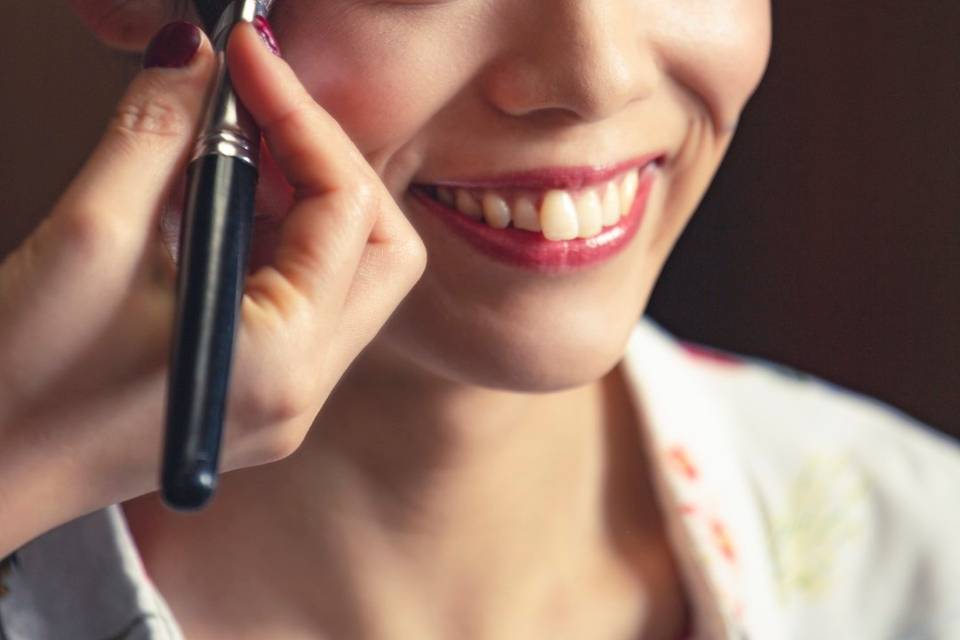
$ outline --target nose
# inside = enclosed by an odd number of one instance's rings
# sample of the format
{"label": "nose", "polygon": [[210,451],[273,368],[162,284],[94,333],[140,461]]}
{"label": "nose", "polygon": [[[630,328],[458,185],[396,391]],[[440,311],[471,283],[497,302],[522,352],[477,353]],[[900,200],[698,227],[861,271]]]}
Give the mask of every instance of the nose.
{"label": "nose", "polygon": [[654,49],[649,43],[631,8],[632,3],[619,0],[554,0],[540,1],[522,0],[520,13],[511,13],[503,32],[511,35],[499,54],[487,69],[482,84],[487,100],[500,111],[511,116],[552,115],[579,121],[593,121],[607,118],[634,102],[649,97],[655,90],[661,76]]}

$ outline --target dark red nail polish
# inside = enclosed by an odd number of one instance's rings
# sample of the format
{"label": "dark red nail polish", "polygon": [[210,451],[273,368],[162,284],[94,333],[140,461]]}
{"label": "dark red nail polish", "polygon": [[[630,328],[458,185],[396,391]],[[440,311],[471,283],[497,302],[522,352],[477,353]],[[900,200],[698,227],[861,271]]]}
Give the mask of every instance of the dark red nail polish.
{"label": "dark red nail polish", "polygon": [[176,21],[166,25],[157,32],[149,44],[144,55],[143,68],[157,67],[174,68],[186,66],[192,60],[200,46],[202,39],[200,28],[190,23],[183,21]]}
{"label": "dark red nail polish", "polygon": [[278,43],[270,25],[265,17],[259,15],[254,18],[253,24],[258,33],[269,49],[277,56],[281,56],[281,54]]}

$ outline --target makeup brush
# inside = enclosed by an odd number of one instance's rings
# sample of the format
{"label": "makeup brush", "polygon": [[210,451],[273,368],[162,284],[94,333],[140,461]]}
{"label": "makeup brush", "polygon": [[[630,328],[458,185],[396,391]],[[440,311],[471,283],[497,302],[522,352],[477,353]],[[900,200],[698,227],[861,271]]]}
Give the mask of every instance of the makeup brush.
{"label": "makeup brush", "polygon": [[231,0],[194,0],[194,5],[198,15],[200,17],[205,29],[208,33],[212,33],[215,28],[217,23],[227,7],[231,4]]}
{"label": "makeup brush", "polygon": [[200,509],[215,492],[236,325],[239,317],[252,230],[254,198],[258,173],[260,130],[234,93],[224,51],[233,28],[242,21],[251,22],[258,16],[266,17],[271,3],[255,0],[235,0],[231,2],[197,2],[198,8],[209,19],[216,4],[223,9],[211,35],[219,66],[201,130],[188,169],[187,193],[178,251],[177,300],[167,393],[160,495],[168,506],[178,510]]}

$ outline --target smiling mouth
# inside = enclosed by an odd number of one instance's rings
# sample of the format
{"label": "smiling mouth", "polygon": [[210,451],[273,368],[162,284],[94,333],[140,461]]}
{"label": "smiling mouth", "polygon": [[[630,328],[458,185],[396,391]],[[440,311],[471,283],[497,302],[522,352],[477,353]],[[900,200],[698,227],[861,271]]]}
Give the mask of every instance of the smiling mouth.
{"label": "smiling mouth", "polygon": [[418,183],[411,186],[411,190],[460,215],[498,230],[510,227],[535,233],[548,240],[557,241],[596,237],[606,228],[616,226],[630,211],[637,194],[642,175],[661,160],[661,156],[652,156],[606,169],[565,169],[530,172],[484,181],[451,181],[440,183]]}
{"label": "smiling mouth", "polygon": [[[661,162],[632,162],[605,169],[550,169],[470,182],[466,181],[410,185],[407,202],[441,224],[469,247],[486,257],[542,275],[562,275],[606,262],[627,249],[640,228],[652,188],[660,174]],[[537,184],[547,184],[548,188],[534,189]],[[451,249],[459,256],[461,247]]]}

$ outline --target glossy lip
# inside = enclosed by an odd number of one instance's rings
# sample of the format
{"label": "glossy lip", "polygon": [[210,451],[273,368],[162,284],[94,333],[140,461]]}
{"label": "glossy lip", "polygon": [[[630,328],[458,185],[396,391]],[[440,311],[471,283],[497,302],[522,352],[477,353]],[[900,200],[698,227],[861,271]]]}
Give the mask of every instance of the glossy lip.
{"label": "glossy lip", "polygon": [[574,190],[605,182],[628,170],[655,162],[661,165],[666,156],[666,151],[659,151],[632,158],[614,165],[575,167],[547,167],[524,171],[509,172],[486,177],[432,180],[418,180],[415,184],[422,185],[472,189],[555,189]]}
{"label": "glossy lip", "polygon": [[456,234],[482,253],[504,262],[546,274],[561,274],[584,268],[605,260],[618,253],[629,243],[639,228],[652,187],[659,172],[659,164],[651,162],[640,172],[637,194],[628,213],[615,224],[604,228],[594,237],[559,241],[548,240],[542,233],[509,227],[497,229],[474,219],[430,197],[424,188],[413,187],[407,192],[414,201],[442,219]]}

